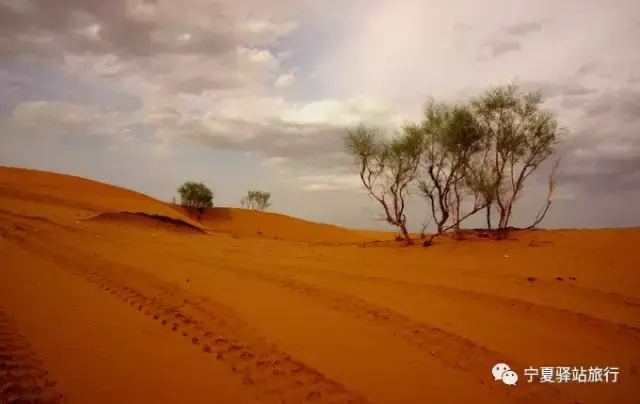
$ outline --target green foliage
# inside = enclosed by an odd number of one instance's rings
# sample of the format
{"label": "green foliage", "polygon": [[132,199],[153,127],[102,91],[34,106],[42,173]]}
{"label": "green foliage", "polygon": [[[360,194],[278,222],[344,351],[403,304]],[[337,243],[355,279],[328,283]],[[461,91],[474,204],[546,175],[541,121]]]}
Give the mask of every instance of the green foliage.
{"label": "green foliage", "polygon": [[[558,124],[552,113],[542,109],[542,98],[539,92],[523,92],[514,84],[492,88],[468,103],[452,105],[430,101],[425,109],[424,120],[418,124],[406,124],[402,131],[390,140],[385,139],[380,130],[362,125],[348,131],[344,139],[346,152],[353,157],[354,165],[368,194],[384,208],[383,219],[401,229],[404,237],[409,240],[406,230],[405,202],[414,184],[429,203],[431,218],[437,226],[436,236],[454,227],[458,231],[461,221],[486,208],[487,226],[491,228],[491,210],[495,207],[500,215],[499,229],[506,231],[514,203],[521,192],[526,180],[553,152],[558,140],[565,132]],[[473,198],[469,212],[461,212],[463,203],[467,198]]]}
{"label": "green foliage", "polygon": [[470,188],[477,183],[466,180],[471,172],[472,165],[477,165],[478,156],[483,147],[484,135],[469,107],[465,105],[449,105],[430,101],[425,110],[425,118],[418,128],[422,131],[424,138],[424,146],[422,158],[426,174],[419,181],[418,187],[422,195],[427,199],[431,212],[432,218],[437,228],[437,234],[442,233],[447,222],[452,219],[455,227],[459,227],[460,222],[464,219],[461,212],[462,201],[466,193],[471,192],[475,196],[473,213],[482,206],[481,194],[477,188]]}
{"label": "green foliage", "polygon": [[381,131],[377,128],[370,128],[361,124],[352,130],[347,128],[347,135],[345,139],[345,142],[348,154],[352,156],[358,161],[363,158],[369,159],[374,157],[379,154],[380,148],[380,139]]}
{"label": "green foliage", "polygon": [[407,127],[400,133],[395,135],[390,141],[382,138],[380,129],[360,125],[352,130],[347,130],[347,134],[344,139],[347,153],[353,157],[356,169],[369,196],[380,204],[384,212],[382,218],[390,224],[399,227],[407,243],[412,243],[407,231],[405,210],[409,187],[415,181],[422,151],[422,135],[412,127]]}
{"label": "green foliage", "polygon": [[205,208],[209,208],[213,206],[213,192],[202,183],[199,183],[191,181],[187,181],[178,188],[177,191],[181,198],[181,205],[191,213],[197,213],[201,214]]}
{"label": "green foliage", "polygon": [[366,127],[362,124],[352,130],[347,128],[347,134],[344,139],[347,154],[353,157],[354,164],[363,182],[374,183],[384,167],[384,156],[382,152],[382,141],[381,132],[378,128]]}
{"label": "green foliage", "polygon": [[469,107],[465,105],[456,105],[438,104],[431,102],[425,110],[425,118],[421,125],[425,140],[425,150],[429,154],[428,163],[434,163],[440,158],[445,159],[453,167],[464,166],[473,154],[479,152],[482,148],[483,133]]}
{"label": "green foliage", "polygon": [[241,206],[248,209],[263,211],[267,209],[271,205],[270,200],[271,194],[268,192],[259,191],[255,190],[249,190],[246,196],[241,199]]}
{"label": "green foliage", "polygon": [[491,157],[489,161],[491,177],[488,183],[491,188],[492,200],[497,206],[500,217],[498,228],[506,232],[514,203],[521,192],[527,178],[552,154],[559,139],[567,130],[560,127],[552,113],[542,108],[542,98],[540,92],[523,93],[514,83],[506,86],[489,89],[481,96],[472,101],[473,110],[485,135],[485,147]]}

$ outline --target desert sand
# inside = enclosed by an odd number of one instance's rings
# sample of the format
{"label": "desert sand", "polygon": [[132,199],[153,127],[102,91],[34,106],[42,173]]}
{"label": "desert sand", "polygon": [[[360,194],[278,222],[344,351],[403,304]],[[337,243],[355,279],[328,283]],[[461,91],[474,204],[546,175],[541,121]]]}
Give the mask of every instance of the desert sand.
{"label": "desert sand", "polygon": [[[639,228],[516,232],[505,241],[442,239],[429,248],[392,242],[394,233],[356,231],[269,213],[227,208],[211,208],[199,221],[188,217],[182,209],[129,190],[76,177],[38,171],[0,167],[0,403],[20,399],[51,403],[382,403],[640,403],[640,232]],[[528,383],[523,370],[531,366],[619,367],[618,383]],[[491,368],[502,361],[521,376],[513,387],[492,379]]]}

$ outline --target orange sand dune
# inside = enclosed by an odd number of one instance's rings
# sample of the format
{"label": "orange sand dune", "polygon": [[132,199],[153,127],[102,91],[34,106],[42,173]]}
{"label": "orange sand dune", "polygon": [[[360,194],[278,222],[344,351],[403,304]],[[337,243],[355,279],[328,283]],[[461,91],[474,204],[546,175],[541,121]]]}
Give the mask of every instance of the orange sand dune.
{"label": "orange sand dune", "polygon": [[[92,217],[100,213],[126,211],[161,215],[181,219],[195,225],[190,219],[181,215],[163,203],[147,196],[130,190],[101,183],[78,177],[41,171],[4,167],[0,167],[0,197],[17,210],[24,213],[38,211],[40,216],[62,222],[68,222]],[[18,205],[23,207],[15,206],[15,201],[19,201]]]}
{"label": "orange sand dune", "polygon": [[[321,223],[316,223],[275,213],[235,208],[217,207],[206,210],[198,221],[207,228],[213,231],[235,235],[256,236],[287,240],[333,244],[362,243],[368,241],[393,238],[393,233],[356,231]],[[186,217],[188,214],[184,209],[178,206],[170,205]]]}
{"label": "orange sand dune", "polygon": [[[416,403],[640,403],[640,254],[640,228],[519,232],[502,242],[480,239],[464,241],[442,240],[430,248],[406,247],[396,243],[360,243],[371,238],[368,234],[276,215],[232,209],[209,211],[200,224],[162,202],[134,192],[79,178],[29,170],[0,168],[0,403],[36,399],[50,403]],[[527,383],[526,367],[618,367],[617,383]],[[506,363],[521,377],[514,387],[494,380],[490,369],[498,362]],[[206,230],[187,231],[180,221]]]}

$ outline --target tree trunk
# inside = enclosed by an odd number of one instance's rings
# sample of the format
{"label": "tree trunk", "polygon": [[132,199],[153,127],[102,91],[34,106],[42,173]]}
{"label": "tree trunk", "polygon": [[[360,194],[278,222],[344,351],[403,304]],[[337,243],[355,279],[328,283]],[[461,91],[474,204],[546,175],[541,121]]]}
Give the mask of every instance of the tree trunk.
{"label": "tree trunk", "polygon": [[413,245],[413,241],[411,239],[407,230],[406,225],[405,223],[401,223],[400,226],[399,226],[403,235],[403,236],[407,242],[408,245]]}
{"label": "tree trunk", "polygon": [[498,225],[497,230],[498,239],[505,239],[507,236],[508,231],[507,228],[507,210],[503,205],[499,205],[499,221]]}
{"label": "tree trunk", "polygon": [[429,239],[423,242],[423,247],[426,247],[431,246],[434,239],[439,233],[434,233],[436,234],[432,234]]}
{"label": "tree trunk", "polygon": [[441,234],[443,231],[444,226],[449,218],[449,213],[450,212],[446,211],[442,213],[442,215],[441,220],[436,222],[437,228],[437,233],[435,234]]}
{"label": "tree trunk", "polygon": [[491,230],[492,226],[491,225],[491,204],[488,204],[486,208],[486,212],[487,228],[489,230]]}
{"label": "tree trunk", "polygon": [[501,230],[505,228],[506,226],[506,209],[503,205],[499,205],[499,220],[498,229]]}
{"label": "tree trunk", "polygon": [[455,210],[454,215],[455,221],[455,225],[454,227],[456,232],[459,232],[460,228],[460,214],[461,198],[457,182],[454,182],[454,198],[455,196],[454,207]]}
{"label": "tree trunk", "polygon": [[512,211],[512,203],[514,202],[511,202],[508,206],[506,212],[504,223],[504,227],[505,229],[508,228],[509,225],[508,225]]}

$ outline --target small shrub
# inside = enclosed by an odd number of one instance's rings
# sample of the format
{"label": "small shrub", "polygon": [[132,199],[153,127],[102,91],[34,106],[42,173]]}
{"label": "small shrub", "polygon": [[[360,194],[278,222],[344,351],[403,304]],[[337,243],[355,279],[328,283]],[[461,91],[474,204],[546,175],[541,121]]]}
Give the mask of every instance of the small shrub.
{"label": "small shrub", "polygon": [[204,210],[213,206],[213,192],[202,183],[198,183],[191,181],[187,181],[177,189],[178,192],[181,198],[181,205],[191,214],[197,214],[199,218],[204,211]]}
{"label": "small shrub", "polygon": [[246,209],[262,211],[266,210],[271,204],[270,200],[271,194],[268,192],[259,191],[255,190],[249,190],[246,196],[241,199],[241,206]]}

